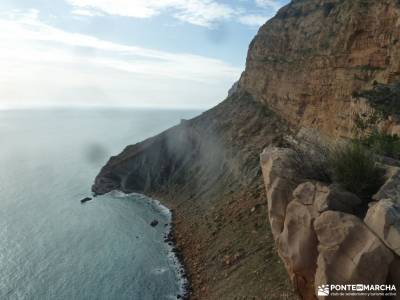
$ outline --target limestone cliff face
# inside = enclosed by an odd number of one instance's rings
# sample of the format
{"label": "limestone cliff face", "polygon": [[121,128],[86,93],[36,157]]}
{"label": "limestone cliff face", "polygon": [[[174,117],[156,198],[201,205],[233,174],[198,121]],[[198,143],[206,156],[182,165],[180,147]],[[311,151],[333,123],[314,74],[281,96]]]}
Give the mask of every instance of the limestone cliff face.
{"label": "limestone cliff face", "polygon": [[353,113],[369,109],[366,103],[352,97],[353,92],[371,89],[375,83],[389,84],[400,79],[400,2],[392,0],[296,0],[287,6],[281,9],[275,17],[262,26],[249,48],[246,69],[240,81],[240,86],[248,91],[259,101],[267,105],[294,126],[315,127],[332,136],[350,136],[353,119]]}

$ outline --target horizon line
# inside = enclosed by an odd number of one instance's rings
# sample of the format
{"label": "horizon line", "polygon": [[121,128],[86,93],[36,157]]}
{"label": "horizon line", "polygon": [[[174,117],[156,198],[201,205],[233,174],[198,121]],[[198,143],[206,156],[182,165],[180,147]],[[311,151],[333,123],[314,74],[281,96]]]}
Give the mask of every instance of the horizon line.
{"label": "horizon line", "polygon": [[149,110],[185,110],[204,111],[209,109],[213,107],[186,107],[178,106],[174,107],[168,106],[146,106],[124,105],[100,104],[89,105],[81,104],[61,104],[57,105],[53,104],[49,104],[15,105],[6,104],[4,105],[0,104],[0,111],[25,110],[46,110],[69,109],[126,109]]}

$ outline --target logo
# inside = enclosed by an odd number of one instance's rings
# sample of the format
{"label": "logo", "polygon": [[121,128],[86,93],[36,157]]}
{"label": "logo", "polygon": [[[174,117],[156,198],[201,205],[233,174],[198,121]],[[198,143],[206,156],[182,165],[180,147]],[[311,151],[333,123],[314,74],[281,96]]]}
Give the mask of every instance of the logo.
{"label": "logo", "polygon": [[384,296],[389,297],[396,296],[396,285],[376,284],[325,284],[318,286],[317,291],[317,296],[331,296],[329,297],[338,296],[377,296],[382,297]]}
{"label": "logo", "polygon": [[329,285],[328,284],[319,286],[318,287],[317,295],[320,296],[329,296],[330,290]]}

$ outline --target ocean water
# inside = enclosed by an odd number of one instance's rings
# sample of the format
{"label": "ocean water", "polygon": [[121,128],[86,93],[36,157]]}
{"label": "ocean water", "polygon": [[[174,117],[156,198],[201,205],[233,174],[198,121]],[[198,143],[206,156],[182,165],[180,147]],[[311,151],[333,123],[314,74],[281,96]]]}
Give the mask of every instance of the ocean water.
{"label": "ocean water", "polygon": [[[181,118],[189,118],[197,115],[198,111],[120,110],[78,110],[68,109],[64,110],[28,110],[0,111],[0,299],[175,299],[181,292],[181,282],[170,250],[163,240],[170,216],[163,208],[141,195],[124,195],[120,193],[111,193],[81,205],[80,199],[90,195],[90,187],[98,171],[111,155],[117,154],[126,146],[158,133],[179,122]],[[159,222],[158,226],[152,227],[148,224],[156,218]]]}

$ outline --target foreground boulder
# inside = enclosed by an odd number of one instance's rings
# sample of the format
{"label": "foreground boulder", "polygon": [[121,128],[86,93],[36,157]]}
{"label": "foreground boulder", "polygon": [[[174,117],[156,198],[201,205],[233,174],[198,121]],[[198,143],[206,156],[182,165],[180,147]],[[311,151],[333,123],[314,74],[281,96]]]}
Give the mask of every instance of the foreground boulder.
{"label": "foreground boulder", "polygon": [[386,181],[373,197],[376,201],[370,207],[364,220],[364,221],[369,227],[386,245],[388,247],[398,255],[400,255],[400,168],[396,167],[387,167],[386,174]]}
{"label": "foreground boulder", "polygon": [[398,167],[392,167],[390,166],[386,168],[386,175],[385,173],[386,180],[385,182],[375,195],[373,197],[374,200],[378,201],[384,199],[391,199],[395,202],[396,202],[400,203],[400,168]]}
{"label": "foreground boulder", "polygon": [[390,199],[385,199],[380,201],[375,204],[369,209],[365,218],[365,222],[374,233],[391,249],[398,255],[400,255],[400,204],[394,202]]}
{"label": "foreground boulder", "polygon": [[[339,212],[330,211],[326,211],[317,218],[314,223],[315,232],[319,241],[318,250],[317,270],[315,276],[315,286],[327,284],[385,284],[388,275],[389,267],[395,257],[392,253],[360,219],[352,215]],[[357,299],[372,299],[369,297],[357,297]]]}
{"label": "foreground boulder", "polygon": [[[294,191],[292,200],[287,206],[283,230],[277,239],[277,246],[279,254],[284,262],[290,278],[302,297],[306,299],[312,299],[314,292],[314,280],[316,265],[317,253],[317,238],[313,229],[313,221],[318,214],[313,206],[313,202],[315,198],[316,187],[311,183],[307,182],[298,186]],[[277,199],[269,199],[273,201]]]}
{"label": "foreground boulder", "polygon": [[296,154],[293,150],[274,147],[267,147],[261,155],[261,164],[264,177],[264,182],[267,189],[268,208],[269,218],[273,235],[275,240],[282,231],[286,213],[286,209],[291,197],[293,191],[300,181],[299,175],[299,171],[297,167]]}
{"label": "foreground boulder", "polygon": [[400,276],[396,269],[398,258],[395,253],[400,247],[400,237],[397,230],[400,217],[395,203],[383,200],[377,202],[369,209],[366,219],[366,225],[361,219],[354,215],[362,201],[355,195],[344,190],[339,185],[323,183],[304,176],[310,172],[303,172],[297,151],[283,148],[270,147],[265,149],[261,156],[261,163],[267,192],[268,212],[279,256],[283,261],[294,287],[301,299],[317,299],[316,290],[319,286],[327,284],[382,284],[390,282],[400,282]]}

